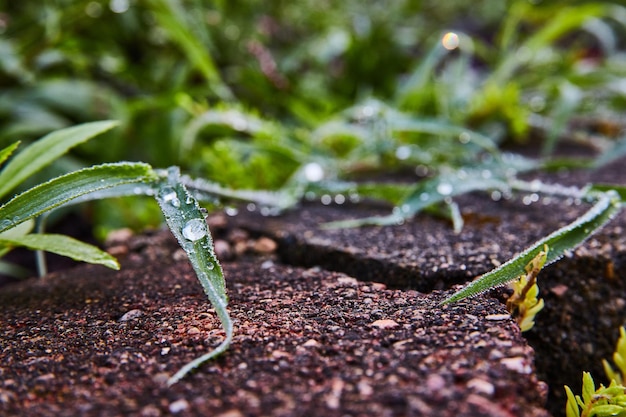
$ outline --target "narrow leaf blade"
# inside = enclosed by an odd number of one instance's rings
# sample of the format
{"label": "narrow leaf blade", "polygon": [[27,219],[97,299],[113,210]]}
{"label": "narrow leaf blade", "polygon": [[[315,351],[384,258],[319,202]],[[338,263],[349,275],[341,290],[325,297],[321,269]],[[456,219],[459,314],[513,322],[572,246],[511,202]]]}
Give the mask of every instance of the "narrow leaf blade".
{"label": "narrow leaf blade", "polygon": [[41,250],[72,258],[77,261],[87,262],[93,264],[100,264],[116,270],[120,268],[119,264],[115,258],[104,251],[94,246],[75,239],[68,236],[53,234],[30,234],[9,239],[0,239],[0,245],[25,247],[32,250]]}
{"label": "narrow leaf blade", "polygon": [[589,211],[569,225],[557,230],[551,234],[535,243],[518,255],[495,269],[485,274],[478,279],[472,282],[442,302],[442,305],[458,301],[467,297],[474,296],[491,289],[509,283],[524,272],[524,267],[547,245],[550,249],[547,258],[546,265],[560,259],[566,251],[574,249],[582,243],[592,234],[610,220],[614,215],[618,213],[621,207],[619,196],[613,191],[609,191],[598,196],[598,201]]}
{"label": "narrow leaf blade", "polygon": [[5,195],[24,180],[51,163],[70,149],[75,146],[118,125],[117,121],[100,121],[80,125],[55,131],[38,140],[24,149],[24,150],[14,157],[0,174],[0,197]]}
{"label": "narrow leaf blade", "polygon": [[149,164],[122,162],[124,163],[103,164],[73,172],[53,179],[47,182],[34,187],[15,197],[0,208],[0,233],[27,220],[68,202],[80,196],[104,189],[135,182],[148,182],[154,179],[154,173]]}
{"label": "narrow leaf blade", "polygon": [[176,383],[188,373],[205,362],[224,352],[230,344],[233,334],[233,324],[226,307],[228,301],[223,273],[213,249],[213,244],[207,224],[197,202],[180,181],[180,175],[177,168],[170,168],[167,179],[160,184],[156,198],[170,228],[180,245],[185,251],[204,290],[216,312],[225,330],[226,336],[220,345],[208,353],[199,357],[187,364],[172,376],[168,382],[169,386]]}
{"label": "narrow leaf blade", "polygon": [[1,166],[4,162],[15,150],[19,146],[20,142],[18,141],[0,150],[0,164]]}

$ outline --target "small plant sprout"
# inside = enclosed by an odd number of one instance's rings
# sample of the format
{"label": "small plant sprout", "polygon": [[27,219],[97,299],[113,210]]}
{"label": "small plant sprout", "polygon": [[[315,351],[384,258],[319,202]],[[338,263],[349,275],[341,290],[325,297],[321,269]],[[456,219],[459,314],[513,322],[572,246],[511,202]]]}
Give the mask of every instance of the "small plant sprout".
{"label": "small plant sprout", "polygon": [[615,351],[613,355],[613,361],[619,370],[613,369],[607,360],[602,361],[605,372],[608,378],[622,385],[626,382],[626,329],[623,327],[620,328],[620,337],[617,343]]}
{"label": "small plant sprout", "polygon": [[519,276],[517,280],[511,283],[514,292],[508,299],[506,303],[507,309],[515,318],[522,332],[530,330],[534,325],[534,319],[537,313],[543,309],[544,305],[543,299],[537,299],[539,291],[536,279],[540,271],[543,267],[547,258],[548,248],[546,244],[543,250],[526,266],[525,271],[526,273]]}
{"label": "small plant sprout", "polygon": [[566,417],[590,417],[595,416],[602,417],[615,416],[622,417],[626,416],[626,387],[623,385],[626,372],[626,363],[623,358],[626,358],[626,330],[622,326],[620,329],[620,336],[613,357],[622,374],[618,373],[612,369],[606,360],[603,360],[603,364],[608,377],[611,381],[608,387],[602,385],[596,390],[594,381],[590,373],[583,371],[583,376],[582,397],[574,394],[568,386],[564,387],[567,395],[566,412]]}

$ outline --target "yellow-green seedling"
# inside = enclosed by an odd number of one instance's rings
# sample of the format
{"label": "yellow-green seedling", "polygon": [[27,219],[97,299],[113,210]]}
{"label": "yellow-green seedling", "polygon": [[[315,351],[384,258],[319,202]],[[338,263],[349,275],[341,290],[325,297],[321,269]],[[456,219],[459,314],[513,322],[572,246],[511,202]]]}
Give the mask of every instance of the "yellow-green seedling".
{"label": "yellow-green seedling", "polygon": [[621,373],[613,370],[606,360],[602,360],[606,372],[611,384],[607,387],[601,384],[596,390],[594,381],[590,373],[583,371],[582,397],[574,394],[568,386],[564,387],[567,395],[566,412],[566,417],[591,417],[595,416],[602,417],[614,416],[621,417],[626,417],[626,387],[623,385],[626,368],[624,359],[626,356],[626,331],[623,326],[620,330],[620,337],[617,343],[613,358]]}
{"label": "yellow-green seedling", "polygon": [[615,351],[613,355],[613,361],[619,370],[614,370],[607,360],[602,361],[605,372],[608,378],[619,384],[623,384],[626,380],[626,329],[623,327],[620,328],[620,337],[617,343]]}
{"label": "yellow-green seedling", "polygon": [[590,373],[584,371],[583,378],[582,397],[578,395],[574,395],[569,387],[565,386],[567,398],[566,411],[566,417],[590,417],[594,416],[601,417],[615,416],[622,417],[626,416],[626,387],[617,383],[613,380],[608,388],[603,385],[596,389],[593,379]]}
{"label": "yellow-green seedling", "polygon": [[538,253],[525,267],[525,274],[520,275],[517,279],[510,284],[514,292],[508,299],[506,305],[508,310],[515,318],[522,331],[522,332],[530,330],[535,324],[534,320],[537,313],[543,309],[544,305],[543,299],[538,299],[539,289],[537,283],[537,276],[547,260],[548,246],[544,245],[544,250]]}

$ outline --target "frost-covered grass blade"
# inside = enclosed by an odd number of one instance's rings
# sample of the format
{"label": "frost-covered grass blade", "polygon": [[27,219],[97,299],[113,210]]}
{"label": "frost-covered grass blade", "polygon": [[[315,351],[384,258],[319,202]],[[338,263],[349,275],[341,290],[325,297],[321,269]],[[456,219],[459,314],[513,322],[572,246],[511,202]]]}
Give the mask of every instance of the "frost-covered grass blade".
{"label": "frost-covered grass blade", "polygon": [[574,249],[582,243],[592,234],[603,226],[615,215],[621,210],[621,199],[615,191],[610,190],[604,193],[592,193],[590,197],[598,198],[596,204],[587,212],[569,225],[558,230],[537,242],[512,259],[474,281],[442,302],[444,304],[455,302],[468,297],[474,296],[499,286],[509,283],[524,272],[525,266],[547,245],[550,249],[545,264],[547,265],[559,259],[568,251]]}

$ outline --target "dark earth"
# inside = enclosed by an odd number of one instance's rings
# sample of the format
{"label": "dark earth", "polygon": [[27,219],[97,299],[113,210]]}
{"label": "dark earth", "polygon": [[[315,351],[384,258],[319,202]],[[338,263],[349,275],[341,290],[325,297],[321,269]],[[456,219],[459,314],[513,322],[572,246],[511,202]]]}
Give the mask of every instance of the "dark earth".
{"label": "dark earth", "polygon": [[[542,271],[538,280],[546,305],[532,330],[523,334],[504,308],[505,288],[448,306],[438,304],[461,284],[505,261],[537,239],[575,219],[590,206],[565,199],[542,199],[527,206],[521,196],[496,202],[483,192],[457,198],[466,226],[458,235],[446,221],[423,214],[399,226],[328,230],[320,226],[327,221],[388,213],[389,208],[374,204],[336,205],[306,204],[279,217],[268,218],[242,208],[236,217],[218,214],[209,219],[227,280],[230,313],[235,323],[235,338],[229,351],[168,389],[164,382],[185,363],[218,345],[224,334],[188,262],[167,230],[128,237],[121,234],[109,243],[109,251],[119,257],[123,269],[118,272],[86,264],[0,288],[0,318],[3,330],[0,346],[0,412],[8,416],[225,416],[563,416],[564,404],[563,383],[579,393],[582,371],[591,371],[597,382],[604,382],[601,359],[610,357],[626,315],[626,265],[625,212],[574,252]],[[541,174],[544,182],[583,185],[590,181],[625,184],[624,159],[601,170]]]}

